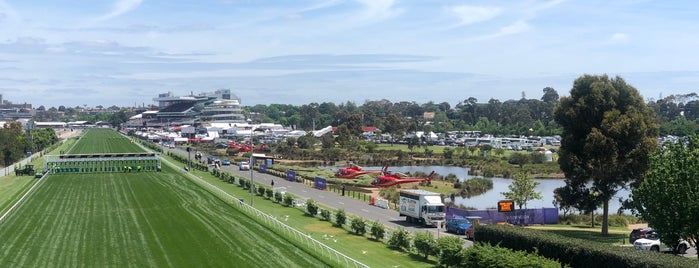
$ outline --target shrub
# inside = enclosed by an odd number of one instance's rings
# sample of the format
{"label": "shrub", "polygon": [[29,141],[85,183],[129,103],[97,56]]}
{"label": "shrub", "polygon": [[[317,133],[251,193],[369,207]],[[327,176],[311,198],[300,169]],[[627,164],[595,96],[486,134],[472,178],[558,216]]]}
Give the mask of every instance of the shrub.
{"label": "shrub", "polygon": [[474,243],[474,245],[468,248],[463,250],[462,255],[463,257],[461,261],[460,267],[529,267],[552,268],[562,267],[559,262],[537,255],[536,249],[532,254],[524,251],[515,251],[497,246],[492,246],[488,244]]}
{"label": "shrub", "polygon": [[281,192],[275,192],[274,195],[274,201],[278,203],[281,203],[283,198],[283,196]]}
{"label": "shrub", "polygon": [[622,247],[586,240],[567,237],[540,230],[498,225],[482,225],[475,229],[475,235],[481,243],[499,244],[499,246],[515,250],[530,251],[534,248],[538,249],[538,255],[557,260],[564,264],[574,267],[691,267],[696,266],[696,260],[691,260],[687,258],[679,258],[670,254],[652,254],[626,247]]}
{"label": "shrub", "polygon": [[293,200],[293,198],[291,194],[287,193],[285,195],[284,193],[283,202],[284,206],[288,206],[286,207],[292,206]]}
{"label": "shrub", "polygon": [[404,229],[400,227],[399,228],[392,232],[389,238],[388,244],[389,248],[401,250],[408,250],[410,246],[411,242],[411,240],[410,233]]}
{"label": "shrub", "polygon": [[413,241],[414,248],[421,254],[424,254],[424,258],[427,259],[429,255],[435,254],[438,250],[436,240],[431,232],[416,232]]}
{"label": "shrub", "polygon": [[437,239],[436,243],[439,250],[438,256],[439,264],[448,267],[457,267],[461,262],[462,257],[461,252],[463,248],[463,242],[460,237],[454,236],[444,236]]}
{"label": "shrub", "polygon": [[265,192],[267,199],[272,199],[274,195],[274,193],[273,189],[269,188],[266,188]]}
{"label": "shrub", "polygon": [[321,218],[326,221],[330,221],[331,219],[331,214],[329,210],[322,209],[320,210]]}
{"label": "shrub", "polygon": [[314,217],[318,212],[318,206],[312,199],[308,199],[307,201],[306,199],[306,213],[311,216]]}
{"label": "shrub", "polygon": [[381,240],[384,238],[385,234],[385,226],[377,220],[373,222],[371,226],[371,235],[377,240]]}
{"label": "shrub", "polygon": [[351,228],[354,232],[357,235],[361,235],[363,236],[366,232],[366,223],[362,218],[356,217],[352,219],[351,224]]}
{"label": "shrub", "polygon": [[344,210],[345,209],[340,209],[336,212],[335,217],[335,222],[337,226],[343,226],[346,222],[346,214]]}
{"label": "shrub", "polygon": [[265,187],[259,186],[257,186],[256,189],[258,195],[260,196],[264,196],[264,195],[266,191]]}

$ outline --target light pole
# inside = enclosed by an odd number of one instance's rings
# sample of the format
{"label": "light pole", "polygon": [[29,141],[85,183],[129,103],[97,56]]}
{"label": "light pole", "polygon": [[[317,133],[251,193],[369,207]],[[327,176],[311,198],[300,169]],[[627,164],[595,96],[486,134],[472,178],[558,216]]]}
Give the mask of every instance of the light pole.
{"label": "light pole", "polygon": [[254,169],[254,160],[253,156],[254,152],[253,137],[253,133],[254,129],[251,123],[252,121],[253,120],[249,119],[247,121],[250,126],[250,148],[251,146],[250,154],[250,158],[249,162],[250,166],[250,190],[251,194],[250,205],[253,206],[254,190],[255,186],[254,185],[253,173]]}

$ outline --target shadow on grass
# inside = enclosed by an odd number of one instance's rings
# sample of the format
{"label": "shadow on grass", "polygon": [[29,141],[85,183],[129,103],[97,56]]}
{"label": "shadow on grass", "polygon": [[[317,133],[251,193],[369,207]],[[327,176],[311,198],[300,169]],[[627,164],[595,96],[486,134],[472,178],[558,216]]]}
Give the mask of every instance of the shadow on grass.
{"label": "shadow on grass", "polygon": [[413,253],[409,253],[409,256],[413,261],[420,262],[436,266],[438,265],[438,261],[434,259],[434,255],[432,258],[425,259],[423,255]]}

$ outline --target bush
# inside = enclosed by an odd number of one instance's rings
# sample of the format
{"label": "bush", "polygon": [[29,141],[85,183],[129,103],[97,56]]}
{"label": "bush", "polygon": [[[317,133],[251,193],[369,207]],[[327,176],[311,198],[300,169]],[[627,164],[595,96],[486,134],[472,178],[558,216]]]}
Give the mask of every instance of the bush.
{"label": "bush", "polygon": [[410,233],[404,229],[400,227],[397,227],[399,228],[392,232],[389,238],[388,243],[389,248],[401,250],[408,250],[410,246],[411,242],[411,240]]}
{"label": "bush", "polygon": [[438,256],[439,264],[448,267],[456,267],[460,264],[462,259],[461,252],[463,248],[463,241],[457,236],[444,236],[437,239],[436,243],[439,250]]}
{"label": "bush", "polygon": [[307,201],[306,199],[306,213],[314,218],[316,214],[317,216],[318,210],[318,206],[312,199],[308,199]]}
{"label": "bush", "polygon": [[384,238],[385,234],[385,226],[377,220],[373,222],[371,226],[371,235],[377,240],[381,240]]}
{"label": "bush", "polygon": [[281,203],[283,198],[283,197],[282,193],[278,191],[274,193],[274,201],[278,203]]}
{"label": "bush", "polygon": [[436,240],[434,239],[434,235],[430,232],[416,232],[413,241],[414,248],[421,254],[424,254],[424,258],[427,259],[429,255],[435,254],[438,250]]}
{"label": "bush", "polygon": [[326,221],[330,221],[331,219],[331,214],[329,210],[322,209],[320,210],[321,218]]}
{"label": "bush", "polygon": [[265,192],[267,199],[272,199],[274,195],[274,193],[273,189],[269,188],[266,188]]}
{"label": "bush", "polygon": [[351,224],[351,228],[354,232],[357,235],[361,235],[363,236],[366,232],[366,223],[362,218],[356,217],[352,219]]}
{"label": "bush", "polygon": [[260,196],[264,196],[264,195],[266,191],[265,187],[260,186],[256,186],[256,190],[258,195]]}
{"label": "bush", "polygon": [[679,258],[670,254],[648,254],[649,252],[641,251],[626,247],[622,247],[586,240],[566,237],[545,231],[500,225],[482,225],[475,229],[475,236],[479,241],[515,250],[521,250],[530,252],[534,248],[538,249],[538,255],[551,259],[558,260],[562,263],[574,267],[683,267],[696,267],[698,261],[685,258]]}
{"label": "bush", "polygon": [[562,266],[559,262],[537,255],[536,249],[532,254],[524,251],[514,251],[496,246],[492,246],[488,244],[474,243],[474,245],[468,248],[463,250],[462,258],[460,267],[492,267],[494,268],[523,267],[558,268]]}
{"label": "bush", "polygon": [[287,193],[285,195],[284,193],[283,202],[284,206],[288,206],[286,207],[292,206],[293,200],[293,198],[291,194]]}
{"label": "bush", "polygon": [[344,210],[345,209],[340,209],[336,212],[335,217],[335,222],[337,226],[343,226],[346,222],[346,214]]}

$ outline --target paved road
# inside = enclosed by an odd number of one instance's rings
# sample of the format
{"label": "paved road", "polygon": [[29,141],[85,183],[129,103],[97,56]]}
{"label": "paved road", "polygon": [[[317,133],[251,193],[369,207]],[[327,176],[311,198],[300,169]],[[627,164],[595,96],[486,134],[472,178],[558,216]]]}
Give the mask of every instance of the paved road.
{"label": "paved road", "polygon": [[[311,199],[325,206],[337,209],[342,208],[349,214],[352,214],[371,221],[377,220],[390,228],[402,227],[411,232],[426,231],[432,232],[435,237],[445,235],[445,230],[432,227],[425,228],[411,224],[405,223],[405,217],[400,217],[398,212],[394,210],[382,208],[370,205],[366,202],[332,192],[313,188],[301,183],[291,182],[279,177],[253,171],[253,180],[257,183],[271,185],[271,181],[274,180],[274,187],[285,187],[286,191],[304,199]],[[232,165],[228,166],[222,166],[222,170],[244,177],[250,178],[250,171],[240,171],[237,165]],[[165,149],[187,157],[187,152],[180,147],[175,149]],[[467,246],[473,242],[464,239]]]}

